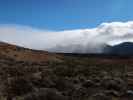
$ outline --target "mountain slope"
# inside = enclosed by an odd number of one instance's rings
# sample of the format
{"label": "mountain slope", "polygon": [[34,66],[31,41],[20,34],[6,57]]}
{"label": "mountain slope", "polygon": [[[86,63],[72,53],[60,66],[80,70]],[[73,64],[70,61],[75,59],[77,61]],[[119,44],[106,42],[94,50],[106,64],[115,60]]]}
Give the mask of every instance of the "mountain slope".
{"label": "mountain slope", "polygon": [[6,43],[0,42],[0,53],[1,57],[2,55],[8,58],[11,58],[16,60],[17,61],[24,61],[39,62],[48,62],[50,60],[59,60],[60,57],[57,55],[53,53],[49,53],[45,51],[33,50],[17,46],[8,44]]}
{"label": "mountain slope", "polygon": [[130,56],[132,55],[133,57],[133,43],[131,42],[126,42],[113,46],[107,46],[104,48],[104,52],[108,54],[113,54],[120,55],[124,55],[127,56],[125,55]]}

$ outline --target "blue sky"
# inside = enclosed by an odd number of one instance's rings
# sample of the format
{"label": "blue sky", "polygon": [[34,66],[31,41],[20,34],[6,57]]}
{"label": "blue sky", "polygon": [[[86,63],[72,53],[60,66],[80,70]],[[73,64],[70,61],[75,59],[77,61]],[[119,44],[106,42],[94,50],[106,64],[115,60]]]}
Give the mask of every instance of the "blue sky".
{"label": "blue sky", "polygon": [[132,3],[133,5],[133,0],[0,0],[0,24],[15,24],[20,25],[29,26],[42,29],[55,30],[64,30],[77,29],[90,28],[95,27],[104,22],[124,21],[132,21],[133,19],[133,8]]}

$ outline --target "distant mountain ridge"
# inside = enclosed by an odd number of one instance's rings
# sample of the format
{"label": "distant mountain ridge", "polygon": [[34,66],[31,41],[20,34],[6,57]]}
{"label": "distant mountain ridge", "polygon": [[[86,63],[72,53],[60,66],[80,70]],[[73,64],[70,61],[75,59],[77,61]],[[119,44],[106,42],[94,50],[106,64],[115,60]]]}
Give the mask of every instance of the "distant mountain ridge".
{"label": "distant mountain ridge", "polygon": [[[51,49],[53,50],[52,52],[54,53],[52,53],[45,51],[34,50],[21,47],[15,45],[7,44],[9,43],[0,42],[0,54],[4,55],[8,57],[12,57],[17,56],[14,58],[20,59],[26,60],[25,59],[36,61],[40,60],[39,61],[43,60],[44,62],[44,58],[46,61],[46,58],[51,58],[51,57],[56,59],[56,53],[63,53],[80,54],[87,55],[91,54],[102,55],[108,55],[108,56],[115,55],[122,56],[120,55],[125,56],[133,56],[133,42],[125,42],[112,46],[105,44],[99,49],[98,48],[100,47],[89,49],[88,50],[89,46],[88,44],[86,47],[79,45],[74,45],[63,47],[59,46],[57,50],[55,49]],[[66,52],[54,52],[55,51],[63,51],[64,47],[66,50]],[[70,48],[71,50],[69,51],[74,51],[72,52],[67,52],[69,49]],[[92,51],[97,51],[94,49],[97,49],[98,52],[94,52]],[[72,49],[74,48],[79,48],[77,49]]]}
{"label": "distant mountain ridge", "polygon": [[117,45],[111,46],[108,45],[106,46],[105,47],[103,51],[105,54],[111,54],[124,55],[133,55],[133,42],[124,42]]}

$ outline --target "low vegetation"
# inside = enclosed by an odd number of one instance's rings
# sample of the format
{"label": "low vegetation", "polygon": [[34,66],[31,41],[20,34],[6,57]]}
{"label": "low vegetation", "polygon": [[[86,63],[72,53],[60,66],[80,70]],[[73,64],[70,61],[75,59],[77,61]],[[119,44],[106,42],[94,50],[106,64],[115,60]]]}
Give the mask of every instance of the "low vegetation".
{"label": "low vegetation", "polygon": [[[112,58],[95,56],[95,57],[91,56],[87,56],[56,54],[47,54],[48,59],[43,61],[41,57],[41,59],[40,63],[39,60],[39,56],[37,61],[36,62],[34,57],[32,61],[32,57],[29,57],[31,59],[25,60],[22,59],[16,60],[17,56],[19,58],[20,54],[15,54],[15,56],[10,56],[9,53],[8,54],[4,53],[0,53],[0,100],[133,100],[133,71],[132,58],[122,58],[116,57]],[[43,51],[36,51],[32,52],[32,50],[30,50],[30,56],[31,56],[31,52],[33,53],[41,53]],[[21,51],[19,47],[20,53],[27,52],[27,50],[23,49]],[[11,51],[7,51],[11,53],[12,49],[10,49]],[[27,55],[26,57],[28,57],[28,52]]]}

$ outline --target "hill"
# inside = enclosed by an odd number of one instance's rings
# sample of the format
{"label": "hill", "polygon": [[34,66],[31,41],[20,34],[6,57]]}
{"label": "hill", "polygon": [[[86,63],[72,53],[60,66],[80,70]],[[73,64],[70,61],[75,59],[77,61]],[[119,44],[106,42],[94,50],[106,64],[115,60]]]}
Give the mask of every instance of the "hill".
{"label": "hill", "polygon": [[13,59],[17,61],[22,61],[37,62],[39,63],[43,62],[41,63],[45,62],[44,63],[49,61],[49,59],[52,60],[58,60],[59,56],[57,56],[57,55],[53,53],[49,53],[45,51],[33,50],[17,46],[8,44],[6,43],[0,42],[0,55],[5,57]]}
{"label": "hill", "polygon": [[105,48],[105,52],[108,54],[113,54],[122,55],[129,56],[133,55],[133,43],[131,42],[123,42],[125,43],[121,43],[117,45],[111,46],[106,46]]}

